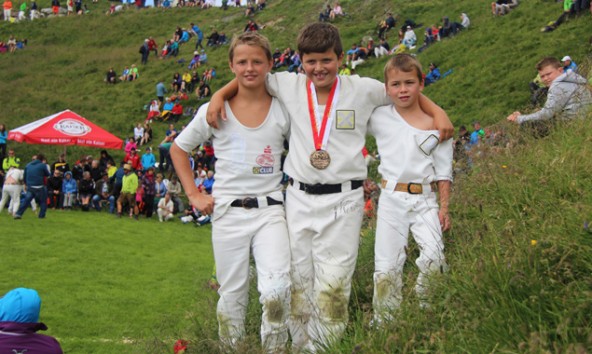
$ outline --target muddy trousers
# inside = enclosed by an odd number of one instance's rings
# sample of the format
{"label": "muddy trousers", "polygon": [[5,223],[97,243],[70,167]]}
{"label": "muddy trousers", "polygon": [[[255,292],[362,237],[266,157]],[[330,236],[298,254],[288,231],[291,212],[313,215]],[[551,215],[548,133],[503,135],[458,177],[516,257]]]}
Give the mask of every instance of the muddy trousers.
{"label": "muddy trousers", "polygon": [[290,327],[293,352],[304,350],[312,352],[341,338],[347,323],[351,283],[358,252],[360,232],[363,215],[363,188],[337,193],[318,195],[311,195],[292,186],[287,188],[286,207],[286,214],[289,226],[292,261],[291,275],[292,281],[292,293]]}
{"label": "muddy trousers", "polygon": [[217,311],[220,339],[225,345],[232,346],[245,335],[245,318],[248,301],[250,262],[251,252],[255,262],[257,277],[257,287],[260,294],[259,300],[262,306],[261,341],[265,350],[269,352],[279,351],[285,347],[288,339],[288,325],[290,290],[290,280],[289,276],[290,262],[289,242],[283,205],[276,205],[260,208],[247,209],[238,207],[231,207],[219,218],[214,218],[212,236],[217,278],[220,284]]}
{"label": "muddy trousers", "polygon": [[404,192],[390,192],[383,190],[379,200],[375,247],[375,264],[373,304],[375,321],[392,320],[392,312],[399,307],[402,299],[403,278],[402,274],[407,255],[408,236],[411,231],[420,251],[419,257],[415,260],[419,271],[415,289],[421,304],[427,305],[423,296],[427,290],[427,277],[434,272],[443,272],[446,268],[441,228],[438,216],[438,206],[435,193],[423,194],[411,194]]}

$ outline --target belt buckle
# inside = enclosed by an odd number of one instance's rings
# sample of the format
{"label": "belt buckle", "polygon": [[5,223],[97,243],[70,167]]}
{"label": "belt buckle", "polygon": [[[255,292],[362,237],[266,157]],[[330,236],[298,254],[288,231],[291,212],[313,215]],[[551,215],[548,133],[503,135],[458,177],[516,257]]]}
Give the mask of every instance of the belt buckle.
{"label": "belt buckle", "polygon": [[241,206],[245,209],[251,209],[255,207],[257,207],[257,200],[256,198],[246,197],[248,198],[244,198],[241,202]]}
{"label": "belt buckle", "polygon": [[418,183],[408,183],[407,188],[407,192],[410,194],[421,194],[423,191],[422,185]]}

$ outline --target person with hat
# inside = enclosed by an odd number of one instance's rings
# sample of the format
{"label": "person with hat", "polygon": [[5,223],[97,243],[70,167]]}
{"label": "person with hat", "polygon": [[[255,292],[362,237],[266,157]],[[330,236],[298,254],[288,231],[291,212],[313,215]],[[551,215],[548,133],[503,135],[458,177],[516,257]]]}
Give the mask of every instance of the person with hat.
{"label": "person with hat", "polygon": [[570,56],[564,56],[561,61],[562,61],[563,65],[563,72],[566,73],[571,71],[572,72],[577,73],[577,64],[572,60]]}
{"label": "person with hat", "polygon": [[137,221],[138,217],[138,213],[139,211],[136,205],[136,193],[138,186],[138,178],[136,174],[132,171],[132,167],[129,163],[125,163],[123,167],[124,175],[122,181],[122,186],[120,195],[117,201],[117,216],[120,217],[122,216],[123,207],[127,205],[130,209],[129,213],[130,217],[134,216]]}
{"label": "person with hat", "polygon": [[39,320],[41,305],[41,300],[37,291],[33,289],[23,288],[15,288],[6,293],[0,300],[0,353],[52,354],[62,354],[63,352],[59,343],[56,339],[50,336],[37,333],[39,331],[44,331],[48,329],[46,325]]}

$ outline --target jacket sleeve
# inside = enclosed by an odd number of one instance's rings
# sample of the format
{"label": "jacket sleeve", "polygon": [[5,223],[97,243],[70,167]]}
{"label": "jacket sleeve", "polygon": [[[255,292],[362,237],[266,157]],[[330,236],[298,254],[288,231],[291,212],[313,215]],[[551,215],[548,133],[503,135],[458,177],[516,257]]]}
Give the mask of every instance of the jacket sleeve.
{"label": "jacket sleeve", "polygon": [[549,90],[546,103],[542,109],[538,111],[531,114],[523,115],[518,116],[518,123],[523,123],[529,121],[549,120],[558,113],[562,111],[566,104],[572,92],[568,90],[560,85],[558,85]]}

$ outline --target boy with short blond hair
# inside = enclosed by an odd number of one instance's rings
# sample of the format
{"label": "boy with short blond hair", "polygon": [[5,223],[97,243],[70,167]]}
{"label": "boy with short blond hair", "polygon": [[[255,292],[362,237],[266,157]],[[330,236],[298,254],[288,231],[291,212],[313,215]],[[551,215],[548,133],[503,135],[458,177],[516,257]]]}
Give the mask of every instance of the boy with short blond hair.
{"label": "boy with short blond hair", "polygon": [[[338,70],[343,58],[343,50],[338,29],[330,24],[321,22],[308,25],[300,32],[297,42],[305,75],[282,72],[267,76],[267,91],[285,104],[290,120],[289,152],[283,169],[291,178],[286,194],[286,214],[290,235],[292,292],[290,329],[294,350],[303,349],[313,353],[320,347],[329,345],[343,335],[347,322],[351,282],[357,258],[364,203],[362,185],[368,173],[361,151],[365,143],[367,124],[372,111],[378,106],[389,103],[383,84],[376,80],[357,76],[338,76]],[[217,124],[218,113],[222,112],[221,97],[232,97],[237,83],[232,82],[212,97],[207,121],[213,125]],[[432,102],[422,96],[422,107],[432,115],[439,114],[439,125],[450,134],[452,126],[444,112]]]}
{"label": "boy with short blond hair", "polygon": [[[399,307],[402,297],[402,273],[405,262],[408,237],[410,230],[419,248],[421,254],[416,261],[419,271],[416,288],[421,304],[426,305],[425,297],[429,275],[436,272],[443,272],[446,267],[442,232],[450,228],[450,219],[448,207],[452,176],[452,140],[438,144],[439,136],[434,119],[421,110],[419,98],[424,87],[421,64],[409,54],[399,54],[389,60],[384,69],[385,87],[394,104],[377,108],[370,118],[369,130],[375,137],[381,162],[378,170],[382,176],[382,189],[378,205],[375,252],[374,295],[373,299],[374,313],[373,323],[377,324],[393,319],[393,312]],[[435,192],[439,191],[440,209]]]}
{"label": "boy with short blond hair", "polygon": [[[246,32],[235,38],[230,46],[229,55],[229,65],[238,83],[238,90],[235,96],[224,102],[230,118],[217,129],[208,126],[206,120],[207,104],[201,107],[194,118],[175,140],[171,148],[171,154],[177,172],[191,204],[208,216],[212,214],[212,238],[217,278],[220,284],[217,311],[220,340],[232,349],[245,334],[245,319],[248,301],[250,258],[251,253],[257,269],[257,287],[260,293],[259,300],[262,306],[261,329],[261,341],[265,352],[274,353],[285,352],[288,338],[288,327],[290,292],[290,252],[287,226],[283,204],[281,158],[284,149],[283,143],[289,132],[289,123],[285,112],[279,101],[268,94],[265,88],[265,77],[273,65],[268,40],[255,32]],[[187,156],[195,147],[211,139],[216,152],[216,179],[212,189],[212,195],[202,193],[195,184]]]}

